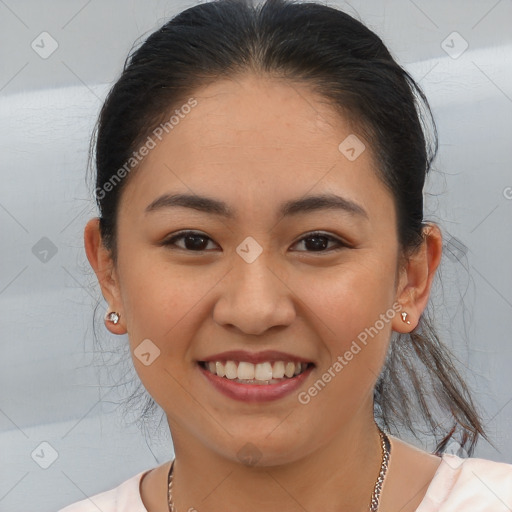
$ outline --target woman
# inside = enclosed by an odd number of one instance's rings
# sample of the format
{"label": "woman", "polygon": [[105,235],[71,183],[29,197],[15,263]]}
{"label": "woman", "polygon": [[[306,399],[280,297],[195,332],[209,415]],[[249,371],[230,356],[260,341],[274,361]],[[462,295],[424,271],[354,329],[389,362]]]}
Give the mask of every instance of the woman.
{"label": "woman", "polygon": [[[395,512],[499,511],[512,509],[512,465],[458,456],[472,453],[479,435],[486,436],[466,387],[424,314],[442,251],[442,233],[436,224],[423,221],[423,185],[438,146],[434,122],[432,144],[421,127],[420,99],[429,113],[428,102],[410,76],[394,61],[378,36],[347,14],[325,5],[272,0],[258,6],[242,1],[222,0],[189,8],[154,33],[132,54],[100,113],[96,145],[96,195],[101,217],[90,220],[85,229],[85,249],[110,309],[104,322],[111,333],[128,335],[134,366],[145,388],[167,415],[176,459],[134,476],[116,488],[65,508],[63,512],[225,511],[372,510]],[[414,431],[418,413],[440,442],[432,455],[386,432],[399,425]],[[445,422],[437,425],[434,407],[445,413]]]}

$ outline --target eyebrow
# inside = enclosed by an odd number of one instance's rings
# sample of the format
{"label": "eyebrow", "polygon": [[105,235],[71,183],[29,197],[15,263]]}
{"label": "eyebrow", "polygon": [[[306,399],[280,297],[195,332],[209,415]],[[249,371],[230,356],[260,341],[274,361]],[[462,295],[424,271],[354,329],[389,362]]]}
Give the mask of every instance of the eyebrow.
{"label": "eyebrow", "polygon": [[[360,205],[353,201],[334,194],[322,194],[308,196],[298,199],[286,201],[280,206],[279,213],[282,217],[291,216],[303,213],[331,209],[342,211],[354,216],[363,217],[369,220],[369,216],[365,209]],[[234,219],[236,215],[235,211],[224,202],[217,199],[191,194],[164,194],[156,199],[146,207],[145,213],[152,212],[166,208],[179,207],[189,208],[230,219]]]}

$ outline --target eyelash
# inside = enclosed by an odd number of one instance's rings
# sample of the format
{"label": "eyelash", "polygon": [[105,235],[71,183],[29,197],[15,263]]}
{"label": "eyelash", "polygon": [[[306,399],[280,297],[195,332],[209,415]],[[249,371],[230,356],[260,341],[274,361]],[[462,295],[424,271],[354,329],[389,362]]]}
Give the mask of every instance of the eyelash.
{"label": "eyelash", "polygon": [[[315,231],[308,234],[296,242],[296,244],[301,242],[309,238],[318,237],[326,238],[330,242],[334,242],[338,244],[338,247],[334,248],[317,251],[298,251],[300,252],[319,253],[323,253],[340,250],[344,248],[350,248],[349,244],[345,243],[339,239],[321,232]],[[211,241],[211,238],[199,232],[187,230],[179,233],[166,240],[163,241],[161,245],[166,246],[171,246],[176,245],[175,242],[187,236],[193,236],[195,235]],[[180,247],[176,248],[189,252],[198,252],[198,253],[206,251],[206,249],[198,250],[192,250]]]}

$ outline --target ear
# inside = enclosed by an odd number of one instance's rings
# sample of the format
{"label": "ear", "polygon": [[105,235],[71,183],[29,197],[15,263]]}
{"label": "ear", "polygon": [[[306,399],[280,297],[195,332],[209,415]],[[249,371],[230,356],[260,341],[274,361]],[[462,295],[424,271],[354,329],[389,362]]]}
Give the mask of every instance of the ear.
{"label": "ear", "polygon": [[[409,258],[404,268],[400,269],[400,276],[396,300],[402,307],[399,313],[393,318],[392,325],[393,330],[402,333],[411,332],[417,325],[420,317],[428,302],[434,276],[440,262],[442,254],[442,233],[436,224],[428,223],[423,229],[423,244]],[[402,316],[403,311],[407,313],[406,319],[410,324],[403,321]]]}
{"label": "ear", "polygon": [[88,260],[96,275],[101,288],[102,294],[109,307],[109,312],[114,311],[120,315],[119,323],[115,324],[111,322],[107,321],[105,323],[109,331],[115,334],[122,334],[126,333],[121,297],[115,266],[111,256],[111,252],[105,248],[102,242],[99,224],[99,218],[93,218],[87,222],[84,232],[84,244],[86,253]]}

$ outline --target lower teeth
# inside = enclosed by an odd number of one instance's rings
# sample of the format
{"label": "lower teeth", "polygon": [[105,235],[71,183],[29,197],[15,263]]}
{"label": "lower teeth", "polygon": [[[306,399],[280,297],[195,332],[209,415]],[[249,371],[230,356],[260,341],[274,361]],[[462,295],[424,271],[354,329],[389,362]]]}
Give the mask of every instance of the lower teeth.
{"label": "lower teeth", "polygon": [[273,379],[265,381],[258,380],[254,379],[240,379],[236,378],[238,379],[227,379],[234,382],[246,384],[251,384],[262,385],[279,383],[280,382],[285,379]]}

